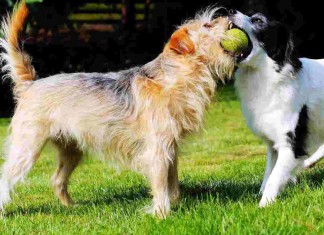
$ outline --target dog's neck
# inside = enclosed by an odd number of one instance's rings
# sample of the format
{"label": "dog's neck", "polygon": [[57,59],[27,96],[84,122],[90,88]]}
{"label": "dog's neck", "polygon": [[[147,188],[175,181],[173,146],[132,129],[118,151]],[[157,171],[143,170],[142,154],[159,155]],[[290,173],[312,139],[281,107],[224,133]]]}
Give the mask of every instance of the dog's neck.
{"label": "dog's neck", "polygon": [[[267,56],[264,56],[250,64],[244,64],[238,67],[235,73],[235,79],[239,82],[245,83],[250,82],[261,82],[266,83],[275,84],[283,80],[295,80],[298,73],[298,71],[288,62],[281,66],[273,60]],[[256,78],[255,79],[250,78]]]}
{"label": "dog's neck", "polygon": [[[176,82],[185,83],[192,83],[193,81],[198,83],[201,82],[207,82],[204,80],[214,80],[206,62],[201,58],[197,56],[193,56],[187,57],[189,56],[170,55],[170,53],[165,53],[165,52],[160,55],[161,59],[161,68],[165,75],[164,79],[169,79],[170,77],[172,83]],[[215,84],[210,84],[213,85]]]}
{"label": "dog's neck", "polygon": [[[135,83],[139,92],[137,96],[145,103],[147,108],[151,110],[155,109],[160,113],[171,116],[168,120],[174,120],[172,125],[176,125],[178,127],[173,129],[176,140],[185,133],[199,130],[203,122],[204,112],[210,102],[215,89],[215,82],[207,66],[201,62],[179,56],[172,57],[166,56],[163,53],[154,60],[141,68],[146,76],[136,80]],[[146,107],[140,106],[143,109]],[[141,109],[141,112],[146,111]]]}
{"label": "dog's neck", "polygon": [[[259,103],[263,100],[271,102],[272,98],[276,99],[276,93],[288,86],[298,86],[297,78],[298,74],[297,72],[291,64],[287,63],[279,70],[278,64],[274,61],[268,57],[259,63],[258,67],[245,66],[239,67],[235,73],[235,87],[241,100],[242,100],[242,105],[254,105],[255,103]],[[263,107],[266,108],[267,104]],[[259,108],[263,105],[259,106]]]}
{"label": "dog's neck", "polygon": [[157,58],[150,62],[142,66],[140,72],[142,76],[147,78],[148,79],[155,79],[158,77],[162,75],[161,66],[161,56],[158,56]]}

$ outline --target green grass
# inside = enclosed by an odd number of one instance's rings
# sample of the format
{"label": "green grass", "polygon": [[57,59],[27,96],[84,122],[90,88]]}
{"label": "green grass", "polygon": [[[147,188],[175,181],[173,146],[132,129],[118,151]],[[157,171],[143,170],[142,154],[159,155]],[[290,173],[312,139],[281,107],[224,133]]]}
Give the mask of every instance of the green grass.
{"label": "green grass", "polygon": [[[68,208],[61,206],[53,194],[49,183],[51,174],[55,171],[55,151],[48,145],[24,184],[18,186],[12,203],[6,207],[6,216],[0,220],[0,234],[324,234],[324,189],[323,185],[324,167],[323,163],[301,174],[296,187],[288,187],[275,205],[261,210],[257,207],[260,197],[258,193],[265,165],[265,146],[247,128],[242,117],[238,103],[232,88],[221,88],[218,96],[212,105],[207,116],[205,128],[200,134],[191,136],[185,140],[180,152],[180,175],[182,198],[178,205],[173,205],[171,215],[165,220],[159,220],[143,213],[141,209],[150,202],[147,183],[142,176],[128,171],[119,173],[96,159],[87,158],[75,172],[70,183],[70,192],[78,205]],[[0,134],[2,140],[5,136],[9,120],[0,120]]]}

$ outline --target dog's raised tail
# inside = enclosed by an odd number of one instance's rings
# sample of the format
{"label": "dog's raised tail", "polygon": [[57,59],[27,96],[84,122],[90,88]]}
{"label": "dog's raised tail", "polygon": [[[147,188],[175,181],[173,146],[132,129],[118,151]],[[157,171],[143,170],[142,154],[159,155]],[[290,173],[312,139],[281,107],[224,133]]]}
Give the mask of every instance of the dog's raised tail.
{"label": "dog's raised tail", "polygon": [[3,36],[0,40],[0,45],[4,51],[0,56],[3,63],[2,71],[6,73],[5,77],[10,77],[14,81],[15,85],[14,91],[17,96],[19,93],[29,87],[31,83],[35,78],[35,70],[31,63],[31,59],[27,53],[21,48],[20,43],[19,37],[24,27],[25,22],[29,13],[29,11],[26,5],[25,0],[21,0],[15,7],[12,14],[3,20],[1,30]]}

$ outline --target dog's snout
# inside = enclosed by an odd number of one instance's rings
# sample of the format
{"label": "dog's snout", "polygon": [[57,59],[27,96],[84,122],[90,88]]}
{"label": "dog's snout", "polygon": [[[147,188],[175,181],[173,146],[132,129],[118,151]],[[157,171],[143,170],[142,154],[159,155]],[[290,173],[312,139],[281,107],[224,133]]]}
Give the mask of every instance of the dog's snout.
{"label": "dog's snout", "polygon": [[233,15],[237,13],[238,12],[234,9],[230,9],[229,11],[228,9],[228,14],[231,15]]}

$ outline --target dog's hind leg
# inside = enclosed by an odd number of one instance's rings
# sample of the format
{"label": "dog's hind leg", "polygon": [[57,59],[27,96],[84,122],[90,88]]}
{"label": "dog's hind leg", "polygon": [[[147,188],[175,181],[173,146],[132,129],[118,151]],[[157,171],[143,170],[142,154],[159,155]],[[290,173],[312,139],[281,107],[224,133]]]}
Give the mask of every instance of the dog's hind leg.
{"label": "dog's hind leg", "polygon": [[313,155],[306,159],[303,163],[303,167],[306,168],[312,167],[314,165],[320,160],[324,157],[324,145],[321,145]]}
{"label": "dog's hind leg", "polygon": [[73,202],[68,192],[68,184],[69,178],[74,170],[80,162],[83,154],[81,150],[80,150],[75,142],[66,142],[56,141],[54,142],[57,147],[59,152],[58,155],[58,167],[55,173],[52,178],[53,188],[54,186],[54,191],[56,195],[59,199],[62,204],[67,206],[73,204]]}
{"label": "dog's hind leg", "polygon": [[22,181],[35,163],[39,157],[41,150],[45,143],[48,138],[48,133],[46,129],[44,131],[43,125],[39,125],[39,123],[29,122],[20,122],[13,119],[12,124],[12,131],[10,136],[8,140],[7,155],[4,163],[2,167],[2,172],[0,182],[0,212],[6,204],[10,201],[10,192],[14,187],[17,182]]}

